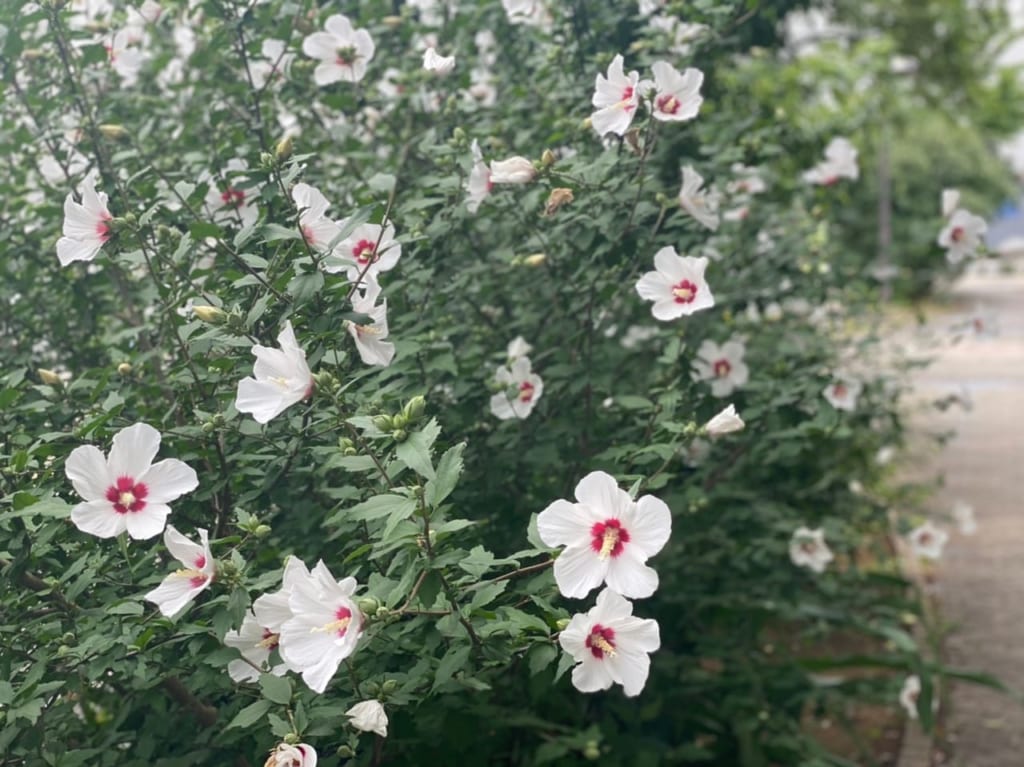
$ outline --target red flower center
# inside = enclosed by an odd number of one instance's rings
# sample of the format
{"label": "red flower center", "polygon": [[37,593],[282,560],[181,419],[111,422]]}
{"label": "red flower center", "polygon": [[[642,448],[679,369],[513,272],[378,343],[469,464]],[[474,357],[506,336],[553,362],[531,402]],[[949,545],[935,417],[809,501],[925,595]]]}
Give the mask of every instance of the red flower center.
{"label": "red flower center", "polygon": [[591,548],[602,558],[619,556],[630,539],[628,531],[622,527],[620,520],[611,517],[603,522],[596,523],[592,526],[591,533],[592,537]]}
{"label": "red flower center", "polygon": [[111,234],[109,224],[107,223],[111,218],[110,214],[106,213],[96,225],[96,232],[100,239],[105,242],[110,238]]}
{"label": "red flower center", "polygon": [[839,398],[843,398],[847,396],[848,390],[847,385],[840,383],[838,383],[833,386],[833,393],[834,397]]}
{"label": "red flower center", "polygon": [[673,296],[676,303],[685,304],[692,303],[696,297],[698,290],[697,286],[691,281],[685,279],[673,286],[672,291]]}
{"label": "red flower center", "polygon": [[957,226],[952,229],[950,236],[952,242],[957,243],[961,242],[965,236],[965,231],[963,227]]}
{"label": "red flower center", "polygon": [[714,363],[713,367],[714,373],[716,377],[725,377],[730,374],[732,367],[730,363],[727,359],[720,359]]}
{"label": "red flower center", "polygon": [[273,650],[277,648],[279,643],[279,634],[274,633],[264,627],[260,646],[261,646],[269,650]]}
{"label": "red flower center", "polygon": [[352,249],[352,253],[353,257],[361,266],[365,266],[377,260],[376,249],[376,242],[365,239],[360,239]]}
{"label": "red flower center", "polygon": [[529,403],[534,397],[535,387],[530,381],[523,381],[519,387],[519,400],[525,403]]}
{"label": "red flower center", "polygon": [[659,111],[666,114],[675,114],[681,109],[681,102],[672,94],[664,94],[657,97],[656,102],[656,106]]}
{"label": "red flower center", "polygon": [[347,607],[339,607],[335,613],[336,620],[332,625],[338,637],[341,638],[345,636],[351,623],[352,613]]}
{"label": "red flower center", "polygon": [[246,195],[243,190],[229,186],[221,194],[221,199],[224,205],[228,207],[239,208],[244,204]]}
{"label": "red flower center", "polygon": [[595,624],[591,630],[585,641],[585,645],[596,659],[602,660],[608,657],[613,657],[616,653],[615,646],[615,633],[614,629],[604,627],[600,624]]}
{"label": "red flower center", "polygon": [[106,492],[106,497],[113,505],[116,512],[121,514],[140,511],[146,507],[145,499],[149,493],[146,485],[142,483],[136,483],[131,477],[123,476],[118,478],[114,484],[110,486]]}

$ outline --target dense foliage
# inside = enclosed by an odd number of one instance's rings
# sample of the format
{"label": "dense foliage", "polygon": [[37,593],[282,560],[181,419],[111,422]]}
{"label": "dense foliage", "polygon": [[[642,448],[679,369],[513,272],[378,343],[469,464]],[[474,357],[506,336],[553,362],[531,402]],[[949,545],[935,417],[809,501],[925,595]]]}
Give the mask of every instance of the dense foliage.
{"label": "dense foliage", "polygon": [[[718,0],[673,5],[525,2],[531,23],[511,23],[508,2],[346,2],[322,8],[309,0],[238,3],[222,0],[137,8],[49,1],[5,4],[3,17],[2,214],[0,548],[5,584],[0,610],[0,747],[10,765],[260,764],[279,741],[313,745],[322,764],[542,764],[843,764],[804,733],[803,719],[861,698],[893,702],[906,673],[922,677],[921,718],[929,724],[934,668],[906,628],[919,606],[890,560],[888,503],[870,489],[881,472],[877,450],[900,440],[899,384],[881,363],[870,321],[874,284],[834,232],[859,182],[846,177],[815,185],[803,179],[833,137],[855,134],[860,118],[839,110],[812,133],[764,94],[776,50],[745,51],[785,9]],[[657,496],[672,510],[671,540],[649,563],[661,576],[657,592],[632,608],[660,625],[661,645],[640,698],[576,690],[558,635],[595,600],[561,597],[536,516],[594,470],[612,474],[633,497]],[[71,452],[88,443],[107,453],[116,434],[139,422],[162,433],[159,459],[176,458],[195,469],[199,486],[171,502],[170,524],[192,541],[208,529],[216,575],[189,570],[202,593],[169,619],[143,598],[179,566],[158,537],[94,537],[72,522]],[[359,643],[321,695],[292,673],[236,683],[226,670],[240,653],[223,643],[261,595],[278,590],[288,555],[358,581]],[[702,69],[704,103],[693,121],[658,121],[642,106],[623,136],[598,137],[589,120],[595,80],[619,54],[646,79],[656,61]],[[275,348],[287,321],[316,379],[265,425],[235,406],[240,380],[253,374],[253,345]],[[705,275],[714,307],[661,322],[635,287],[665,247],[711,259]],[[320,86],[302,43],[340,11],[376,46],[364,77]],[[368,224],[386,225],[357,246],[375,253],[393,227],[402,258],[379,277],[389,319],[383,328],[375,305],[330,251]],[[57,255],[67,193],[75,205],[92,183],[109,197],[94,258],[60,264]],[[702,346],[741,342],[750,379],[718,397],[698,364]],[[825,654],[838,631],[898,673],[837,683]],[[714,232],[678,204],[681,166],[694,166],[721,198],[721,221]],[[820,527],[836,558],[821,575],[790,560],[793,532]],[[390,720],[386,738],[353,729],[344,713],[365,700],[381,700]],[[298,184],[316,187],[329,203],[327,244],[312,238]],[[481,177],[473,141],[487,161],[510,159],[508,184],[485,184],[474,213],[465,190]],[[705,423],[733,403],[747,428],[711,439]],[[535,381],[495,377],[527,341]],[[491,399],[532,395],[525,417],[496,418]],[[426,47],[457,58],[452,73],[422,67]],[[140,490],[115,484],[110,503],[145,503]]]}

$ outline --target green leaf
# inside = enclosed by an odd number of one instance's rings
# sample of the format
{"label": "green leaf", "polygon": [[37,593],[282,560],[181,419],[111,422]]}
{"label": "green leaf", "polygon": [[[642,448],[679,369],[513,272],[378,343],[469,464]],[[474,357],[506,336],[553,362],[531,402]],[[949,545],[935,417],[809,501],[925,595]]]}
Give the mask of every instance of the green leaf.
{"label": "green leaf", "polygon": [[469,657],[470,651],[470,646],[465,644],[452,646],[442,659],[435,674],[432,690],[436,690],[442,685],[451,679],[454,674],[464,666]]}
{"label": "green leaf", "polygon": [[426,483],[424,498],[428,505],[435,508],[441,504],[455,488],[464,466],[462,455],[467,443],[459,443],[445,452],[438,463],[435,478]]}
{"label": "green leaf", "polygon": [[263,717],[272,707],[272,701],[263,699],[265,700],[259,700],[242,709],[232,720],[225,729],[240,728],[246,728],[260,721]]}
{"label": "green leaf", "polygon": [[563,653],[563,654],[559,661],[554,677],[553,682],[557,682],[575,663],[573,656],[567,653]]}
{"label": "green leaf", "polygon": [[535,676],[549,666],[554,660],[558,654],[558,650],[554,644],[536,644],[530,650],[527,656],[527,660],[528,666],[531,676]]}
{"label": "green leaf", "polygon": [[396,454],[400,460],[424,478],[433,479],[435,474],[430,455],[430,447],[433,441],[422,430],[409,435],[406,440],[396,445]]}
{"label": "green leaf", "polygon": [[261,674],[259,683],[263,697],[272,702],[284,705],[290,702],[292,695],[292,691],[291,684],[287,677],[279,677],[272,674]]}
{"label": "green leaf", "polygon": [[297,275],[288,284],[286,288],[287,293],[293,297],[296,304],[301,304],[307,301],[322,290],[324,283],[324,277],[322,273],[318,272],[312,272]]}
{"label": "green leaf", "polygon": [[298,230],[294,228],[285,227],[275,223],[268,223],[263,226],[262,231],[264,237],[264,241],[269,243],[282,240],[299,239],[300,234]]}

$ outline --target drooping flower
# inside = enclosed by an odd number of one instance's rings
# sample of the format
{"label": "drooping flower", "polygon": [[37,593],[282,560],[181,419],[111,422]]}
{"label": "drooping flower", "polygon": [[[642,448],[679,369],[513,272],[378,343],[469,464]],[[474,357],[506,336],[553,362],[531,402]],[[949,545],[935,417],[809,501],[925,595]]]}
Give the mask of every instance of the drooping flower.
{"label": "drooping flower", "polygon": [[252,354],[257,356],[252,377],[246,377],[239,382],[235,406],[239,412],[252,414],[257,423],[265,424],[292,405],[312,395],[314,384],[313,378],[306,361],[305,353],[298,345],[291,322],[287,321],[277,339],[280,349],[256,345],[252,346]]}
{"label": "drooping flower", "polygon": [[495,373],[495,381],[505,389],[496,393],[490,398],[490,409],[493,415],[502,420],[515,418],[524,419],[530,415],[543,393],[543,382],[540,376],[532,371],[532,363],[528,357],[522,355],[511,361],[510,367],[500,366]]}
{"label": "drooping flower", "polygon": [[910,532],[907,538],[914,556],[935,560],[941,558],[942,552],[949,536],[947,532],[935,526],[933,522],[927,521]]}
{"label": "drooping flower", "polygon": [[[394,228],[389,222],[383,227],[377,224],[364,223],[357,226],[341,241],[324,261],[324,270],[333,273],[345,271],[348,279],[352,282],[368,277],[378,277],[380,273],[388,271],[398,263],[402,251],[401,244],[396,241]],[[337,222],[342,230],[348,226],[349,219]]]}
{"label": "drooping flower", "polygon": [[325,24],[325,31],[315,32],[304,39],[302,49],[306,55],[320,61],[314,72],[314,80],[318,87],[341,81],[355,83],[361,81],[365,75],[368,63],[374,57],[375,45],[368,31],[364,29],[355,29],[347,16],[335,14],[329,17]]}
{"label": "drooping flower", "polygon": [[801,526],[794,531],[789,546],[789,556],[794,565],[807,568],[818,574],[824,572],[830,562],[834,559],[834,555],[824,540],[824,531],[820,528],[814,530]]}
{"label": "drooping flower", "polygon": [[448,75],[455,69],[455,56],[442,56],[438,54],[434,47],[428,47],[423,56],[423,68],[427,71],[437,75]]}
{"label": "drooping flower", "polygon": [[317,754],[314,748],[305,743],[293,744],[281,743],[271,752],[263,767],[317,767]]}
{"label": "drooping flower", "polygon": [[839,376],[823,390],[823,397],[836,409],[851,412],[856,409],[858,399],[863,387],[861,381],[845,376]]}
{"label": "drooping flower", "polygon": [[577,661],[572,673],[572,683],[580,691],[586,693],[609,689],[613,684],[621,684],[626,696],[634,697],[642,691],[648,677],[650,662],[649,654],[660,648],[659,626],[655,620],[633,617],[633,604],[607,587],[597,597],[596,605],[587,614],[575,614],[569,624],[559,635],[560,646]]}
{"label": "drooping flower", "polygon": [[962,501],[957,501],[954,505],[951,513],[954,520],[957,524],[960,533],[964,535],[972,535],[977,532],[977,523],[973,507]]}
{"label": "drooping flower", "polygon": [[745,428],[745,422],[740,418],[735,409],[735,405],[730,405],[717,414],[705,424],[704,428],[709,436],[716,437],[740,431]]}
{"label": "drooping flower", "polygon": [[966,259],[975,255],[982,243],[982,239],[987,231],[987,225],[986,220],[963,209],[955,210],[938,236],[937,243],[946,250],[946,258],[949,263],[955,265]]}
{"label": "drooping flower", "polygon": [[740,340],[731,340],[721,345],[706,339],[699,348],[693,364],[696,380],[710,381],[712,395],[716,397],[726,397],[737,388],[746,384],[749,377],[749,370],[744,361],[745,345]]}
{"label": "drooping flower", "polygon": [[63,236],[57,241],[57,254],[61,265],[66,266],[75,261],[92,261],[101,248],[111,237],[110,222],[112,217],[107,208],[108,197],[105,193],[96,191],[95,186],[96,179],[90,175],[80,184],[81,204],[75,201],[73,196],[70,192],[65,199],[64,208]]}
{"label": "drooping flower", "polygon": [[352,576],[336,581],[323,562],[319,561],[306,578],[298,574],[287,598],[292,617],[281,627],[279,652],[290,668],[299,672],[306,683],[315,692],[322,693],[342,661],[353,653],[362,630],[362,616],[353,597],[358,585]]}
{"label": "drooping flower", "polygon": [[490,164],[490,171],[489,182],[492,186],[498,184],[509,184],[518,185],[530,183],[535,178],[537,171],[529,160],[521,156],[514,156],[505,160],[500,161],[492,160]]}
{"label": "drooping flower", "polygon": [[167,576],[159,586],[145,595],[145,600],[155,603],[162,614],[167,617],[175,615],[190,601],[209,586],[215,576],[215,563],[210,550],[207,529],[197,528],[201,543],[196,544],[176,530],[172,525],[168,524],[164,533],[164,542],[171,554],[182,564],[184,569],[179,570]]}
{"label": "drooping flower", "polygon": [[374,277],[369,276],[363,278],[363,290],[354,294],[352,300],[353,311],[369,316],[371,320],[370,324],[359,325],[352,321],[346,321],[346,328],[355,342],[360,357],[365,364],[377,366],[389,366],[394,357],[395,349],[393,344],[384,340],[388,337],[387,310],[387,300],[383,299],[379,305],[375,305],[382,289]]}
{"label": "drooping flower", "polygon": [[682,74],[666,61],[657,61],[651,67],[654,77],[654,89],[652,116],[656,119],[664,121],[685,121],[696,118],[703,100],[700,91],[703,80],[703,73],[695,68],[687,68]]}
{"label": "drooping flower", "polygon": [[681,167],[682,183],[678,199],[681,207],[705,227],[713,231],[717,230],[720,220],[718,212],[719,202],[719,194],[712,189],[702,190],[704,179],[692,166]]}
{"label": "drooping flower", "polygon": [[340,227],[325,214],[330,204],[319,190],[307,183],[299,183],[292,189],[292,199],[300,211],[299,224],[303,237],[310,247],[320,253],[331,253],[330,245],[341,233]]}
{"label": "drooping flower", "polygon": [[803,174],[804,180],[810,183],[826,186],[831,186],[843,178],[857,180],[859,176],[859,170],[857,162],[858,151],[846,138],[836,137],[831,140],[825,150],[825,159],[813,168]]}
{"label": "drooping flower", "polygon": [[620,54],[615,56],[608,68],[606,76],[600,74],[596,75],[595,92],[591,101],[596,110],[591,116],[592,126],[601,137],[611,133],[621,136],[626,133],[637,111],[640,95],[639,72],[631,71],[628,76],[624,72],[624,57]]}
{"label": "drooping flower", "polygon": [[355,704],[344,713],[349,719],[349,723],[356,729],[366,732],[373,732],[383,737],[387,737],[388,718],[382,704],[377,700],[368,700]]}
{"label": "drooping flower", "polygon": [[171,509],[167,504],[198,487],[198,479],[194,470],[182,461],[171,458],[152,464],[159,449],[161,437],[157,430],[145,423],[137,423],[118,432],[114,437],[108,459],[96,446],[87,445],[78,447],[69,455],[65,465],[65,473],[84,502],[74,507],[70,519],[79,530],[103,538],[114,537],[125,531],[133,539],[146,539],[154,537],[162,532]]}
{"label": "drooping flower", "polygon": [[490,195],[493,185],[491,181],[491,170],[483,158],[478,141],[474,139],[471,146],[473,161],[473,165],[468,177],[466,185],[467,198],[466,205],[470,213],[476,213],[482,201]]}
{"label": "drooping flower", "polygon": [[917,704],[921,691],[921,683],[920,678],[916,675],[911,675],[906,678],[902,687],[899,697],[900,704],[906,712],[908,717],[913,720],[917,720],[919,716]]}
{"label": "drooping flower", "polygon": [[652,314],[657,320],[668,321],[714,306],[714,298],[704,278],[704,274],[708,261],[705,257],[680,257],[673,246],[659,249],[654,258],[655,270],[644,274],[636,284],[636,289],[641,298],[654,302]]}
{"label": "drooping flower", "polygon": [[262,89],[269,83],[273,84],[279,82],[285,78],[295,58],[295,54],[287,51],[285,41],[271,38],[263,41],[261,48],[262,58],[249,62],[249,75],[255,88]]}
{"label": "drooping flower", "polygon": [[635,501],[620,488],[613,477],[602,471],[594,471],[583,478],[575,488],[576,503],[565,500],[554,501],[538,515],[537,526],[541,540],[549,547],[566,546],[554,564],[554,575],[561,594],[573,598],[581,598],[603,583],[611,590],[626,597],[647,598],[658,588],[658,574],[645,563],[663,548],[671,534],[671,514],[665,502],[652,496],[643,496]]}

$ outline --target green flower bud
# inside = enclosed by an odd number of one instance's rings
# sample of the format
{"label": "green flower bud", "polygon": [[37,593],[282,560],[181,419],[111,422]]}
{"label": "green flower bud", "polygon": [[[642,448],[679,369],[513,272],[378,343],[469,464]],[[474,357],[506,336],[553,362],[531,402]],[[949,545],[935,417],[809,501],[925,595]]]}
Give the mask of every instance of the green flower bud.
{"label": "green flower bud", "polygon": [[347,745],[342,745],[337,749],[336,754],[339,758],[348,759],[354,756],[355,752]]}
{"label": "green flower bud", "polygon": [[99,133],[107,139],[118,140],[129,138],[129,133],[122,125],[116,124],[102,124],[98,126]]}
{"label": "green flower bud", "polygon": [[568,626],[570,622],[570,619],[560,619],[556,621],[556,627],[558,631],[565,630]]}
{"label": "green flower bud", "polygon": [[413,422],[420,418],[425,411],[426,404],[425,397],[418,395],[409,400],[403,408],[403,414],[409,423]]}
{"label": "green flower bud", "polygon": [[591,740],[586,743],[583,749],[583,754],[584,758],[590,761],[595,761],[599,759],[601,755],[599,744],[595,741]]}
{"label": "green flower bud", "polygon": [[403,429],[396,429],[392,435],[397,442],[404,442],[408,437],[408,433]]}
{"label": "green flower bud", "polygon": [[253,531],[253,535],[259,538],[263,538],[270,534],[272,528],[265,524],[259,524]]}
{"label": "green flower bud", "polygon": [[223,310],[212,306],[200,305],[202,306],[193,306],[192,311],[194,315],[202,321],[207,323],[216,325],[223,324],[226,320],[228,316]]}
{"label": "green flower bud", "polygon": [[383,432],[391,432],[394,428],[391,416],[384,415],[373,416],[372,422],[374,427]]}
{"label": "green flower bud", "polygon": [[376,598],[370,597],[362,597],[357,600],[357,604],[360,610],[367,616],[375,615],[380,606],[380,602]]}
{"label": "green flower bud", "polygon": [[121,362],[117,367],[117,371],[120,376],[126,377],[131,374],[133,369],[131,364],[128,362]]}
{"label": "green flower bud", "polygon": [[283,737],[283,742],[284,742],[290,745],[295,745],[301,742],[300,738],[297,734],[293,733],[289,733]]}
{"label": "green flower bud", "polygon": [[397,681],[393,679],[389,679],[384,682],[381,687],[381,691],[386,694],[394,692],[397,688]]}

